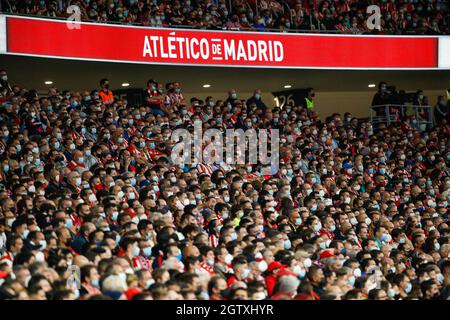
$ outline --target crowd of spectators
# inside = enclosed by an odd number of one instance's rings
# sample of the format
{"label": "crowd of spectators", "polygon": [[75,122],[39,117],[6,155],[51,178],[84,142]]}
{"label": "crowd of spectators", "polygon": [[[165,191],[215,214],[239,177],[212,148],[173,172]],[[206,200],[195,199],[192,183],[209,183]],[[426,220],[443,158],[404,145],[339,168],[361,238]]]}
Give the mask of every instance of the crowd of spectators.
{"label": "crowd of spectators", "polygon": [[[450,180],[449,115],[443,116],[437,125],[423,132],[415,131],[410,119],[374,130],[369,122],[335,112],[321,121],[315,108],[288,105],[280,109],[264,103],[259,89],[250,97],[241,97],[237,90],[230,90],[226,101],[212,98],[185,100],[180,82],[169,83],[164,87],[152,79],[147,83],[145,104],[133,105],[111,93],[108,79],[101,79],[101,89],[78,92],[51,88],[46,96],[9,83],[7,71],[0,71],[0,299],[236,299],[362,300],[449,299],[450,279],[450,233],[449,222]],[[170,133],[177,128],[191,129],[194,120],[201,120],[204,128],[280,129],[280,168],[273,175],[262,175],[262,164],[233,165],[221,162],[172,165],[170,156],[173,144]]]}
{"label": "crowd of spectators", "polygon": [[[449,34],[450,17],[448,1],[438,0],[376,0],[366,1],[344,0],[277,0],[212,0],[208,1],[184,0],[99,0],[95,1],[77,0],[70,1],[66,0],[1,0],[3,12],[48,17],[68,17],[67,8],[70,4],[80,7],[81,19],[99,22],[108,22],[129,23],[155,27],[175,27],[182,26],[190,28],[216,29],[288,32],[292,30],[316,31],[325,30],[342,33],[421,34]],[[374,4],[381,8],[381,23],[379,29],[369,30],[367,22],[372,13],[366,13],[367,7]]]}

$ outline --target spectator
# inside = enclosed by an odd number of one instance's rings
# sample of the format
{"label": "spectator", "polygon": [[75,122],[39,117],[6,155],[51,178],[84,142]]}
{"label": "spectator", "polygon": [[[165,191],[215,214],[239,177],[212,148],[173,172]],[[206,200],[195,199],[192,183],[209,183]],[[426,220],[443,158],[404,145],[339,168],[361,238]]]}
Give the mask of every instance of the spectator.
{"label": "spectator", "polygon": [[[165,90],[154,80],[148,81],[146,91],[165,104],[155,115],[151,103],[133,105],[112,95],[104,79],[101,91],[63,92],[51,87],[47,95],[40,96],[34,91],[16,90],[1,104],[0,193],[0,290],[4,299],[95,299],[106,296],[112,299],[298,299],[302,300],[337,299],[440,299],[448,297],[449,269],[447,265],[450,247],[448,221],[450,184],[448,138],[450,129],[446,120],[419,132],[409,118],[402,118],[388,126],[380,125],[375,132],[367,120],[337,113],[320,118],[316,110],[293,104],[280,109],[262,103],[259,89],[247,100],[239,100],[236,89],[230,90],[225,102],[211,96],[194,98],[187,105],[180,82],[169,82]],[[278,129],[280,136],[280,166],[277,172],[267,172],[268,166],[211,162],[177,165],[171,161],[173,131],[179,128],[193,129],[194,121],[202,119],[202,129]],[[66,283],[68,267],[73,265],[81,269],[81,288],[60,286]],[[380,97],[387,91],[380,85]],[[312,88],[307,99],[313,101]]]}
{"label": "spectator", "polygon": [[449,122],[448,121],[449,111],[449,103],[445,101],[445,100],[444,96],[439,96],[438,99],[437,103],[434,108],[434,115],[435,123],[439,125],[440,124],[445,121]]}
{"label": "spectator", "polygon": [[[426,2],[387,2],[383,0],[372,1],[371,4],[380,6],[382,16],[380,28],[368,30],[366,22],[370,15],[365,12],[366,8],[364,2],[358,1],[316,1],[312,2],[304,1],[296,1],[290,4],[292,12],[287,12],[286,6],[282,1],[274,0],[263,0],[258,2],[258,8],[250,2],[233,2],[231,9],[228,2],[222,0],[212,3],[207,7],[203,4],[195,5],[190,0],[182,1],[155,1],[151,2],[139,1],[106,2],[86,1],[76,1],[80,9],[82,20],[94,21],[100,23],[117,22],[164,28],[169,27],[179,27],[238,30],[247,29],[259,31],[273,30],[280,31],[293,29],[313,32],[331,31],[345,33],[416,34],[424,35],[449,34],[448,16],[450,7],[441,1],[433,0]],[[58,17],[67,17],[67,7],[71,2],[42,1],[38,4],[31,2],[2,1],[2,10],[7,13],[24,14],[51,18]],[[256,17],[255,12],[259,12],[262,17]]]}

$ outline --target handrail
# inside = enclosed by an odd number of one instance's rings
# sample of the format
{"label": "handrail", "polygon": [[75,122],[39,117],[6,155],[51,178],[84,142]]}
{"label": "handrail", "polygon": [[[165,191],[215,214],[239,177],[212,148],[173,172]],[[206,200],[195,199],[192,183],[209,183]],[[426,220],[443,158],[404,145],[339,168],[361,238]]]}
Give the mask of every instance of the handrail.
{"label": "handrail", "polygon": [[386,107],[386,106],[397,107],[412,107],[423,108],[427,109],[428,108],[432,108],[432,106],[428,105],[421,105],[403,104],[386,104],[382,105],[377,105],[371,106],[371,108]]}
{"label": "handrail", "polygon": [[[425,131],[428,127],[433,125],[433,119],[432,106],[428,105],[397,104],[386,104],[382,105],[375,105],[370,107],[370,121],[372,125],[376,124],[385,123],[389,126],[393,123],[397,123],[400,119],[412,115],[414,115],[415,124],[414,122],[413,126],[417,130],[421,131]],[[419,110],[427,112],[427,119],[426,119],[419,115]],[[398,108],[397,112],[391,112],[391,108]]]}

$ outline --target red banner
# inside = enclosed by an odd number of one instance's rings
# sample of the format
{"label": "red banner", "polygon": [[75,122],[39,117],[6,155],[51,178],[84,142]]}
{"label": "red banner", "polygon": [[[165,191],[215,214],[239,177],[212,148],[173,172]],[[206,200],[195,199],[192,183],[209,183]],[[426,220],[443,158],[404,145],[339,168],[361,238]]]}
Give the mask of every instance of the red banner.
{"label": "red banner", "polygon": [[130,26],[84,23],[78,23],[75,27],[73,22],[9,16],[6,19],[6,53],[74,59],[159,64],[202,65],[217,66],[289,68],[396,69],[431,69],[438,68],[438,37],[355,36],[351,35],[323,35],[213,31],[149,28]]}

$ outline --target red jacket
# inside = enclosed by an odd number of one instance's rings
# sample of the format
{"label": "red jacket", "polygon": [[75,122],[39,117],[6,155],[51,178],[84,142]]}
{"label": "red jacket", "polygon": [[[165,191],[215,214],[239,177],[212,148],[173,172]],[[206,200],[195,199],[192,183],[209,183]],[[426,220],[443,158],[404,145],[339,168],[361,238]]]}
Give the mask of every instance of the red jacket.
{"label": "red jacket", "polygon": [[269,275],[268,274],[265,278],[266,285],[268,293],[268,296],[272,296],[276,284],[277,278],[277,276],[273,274]]}

